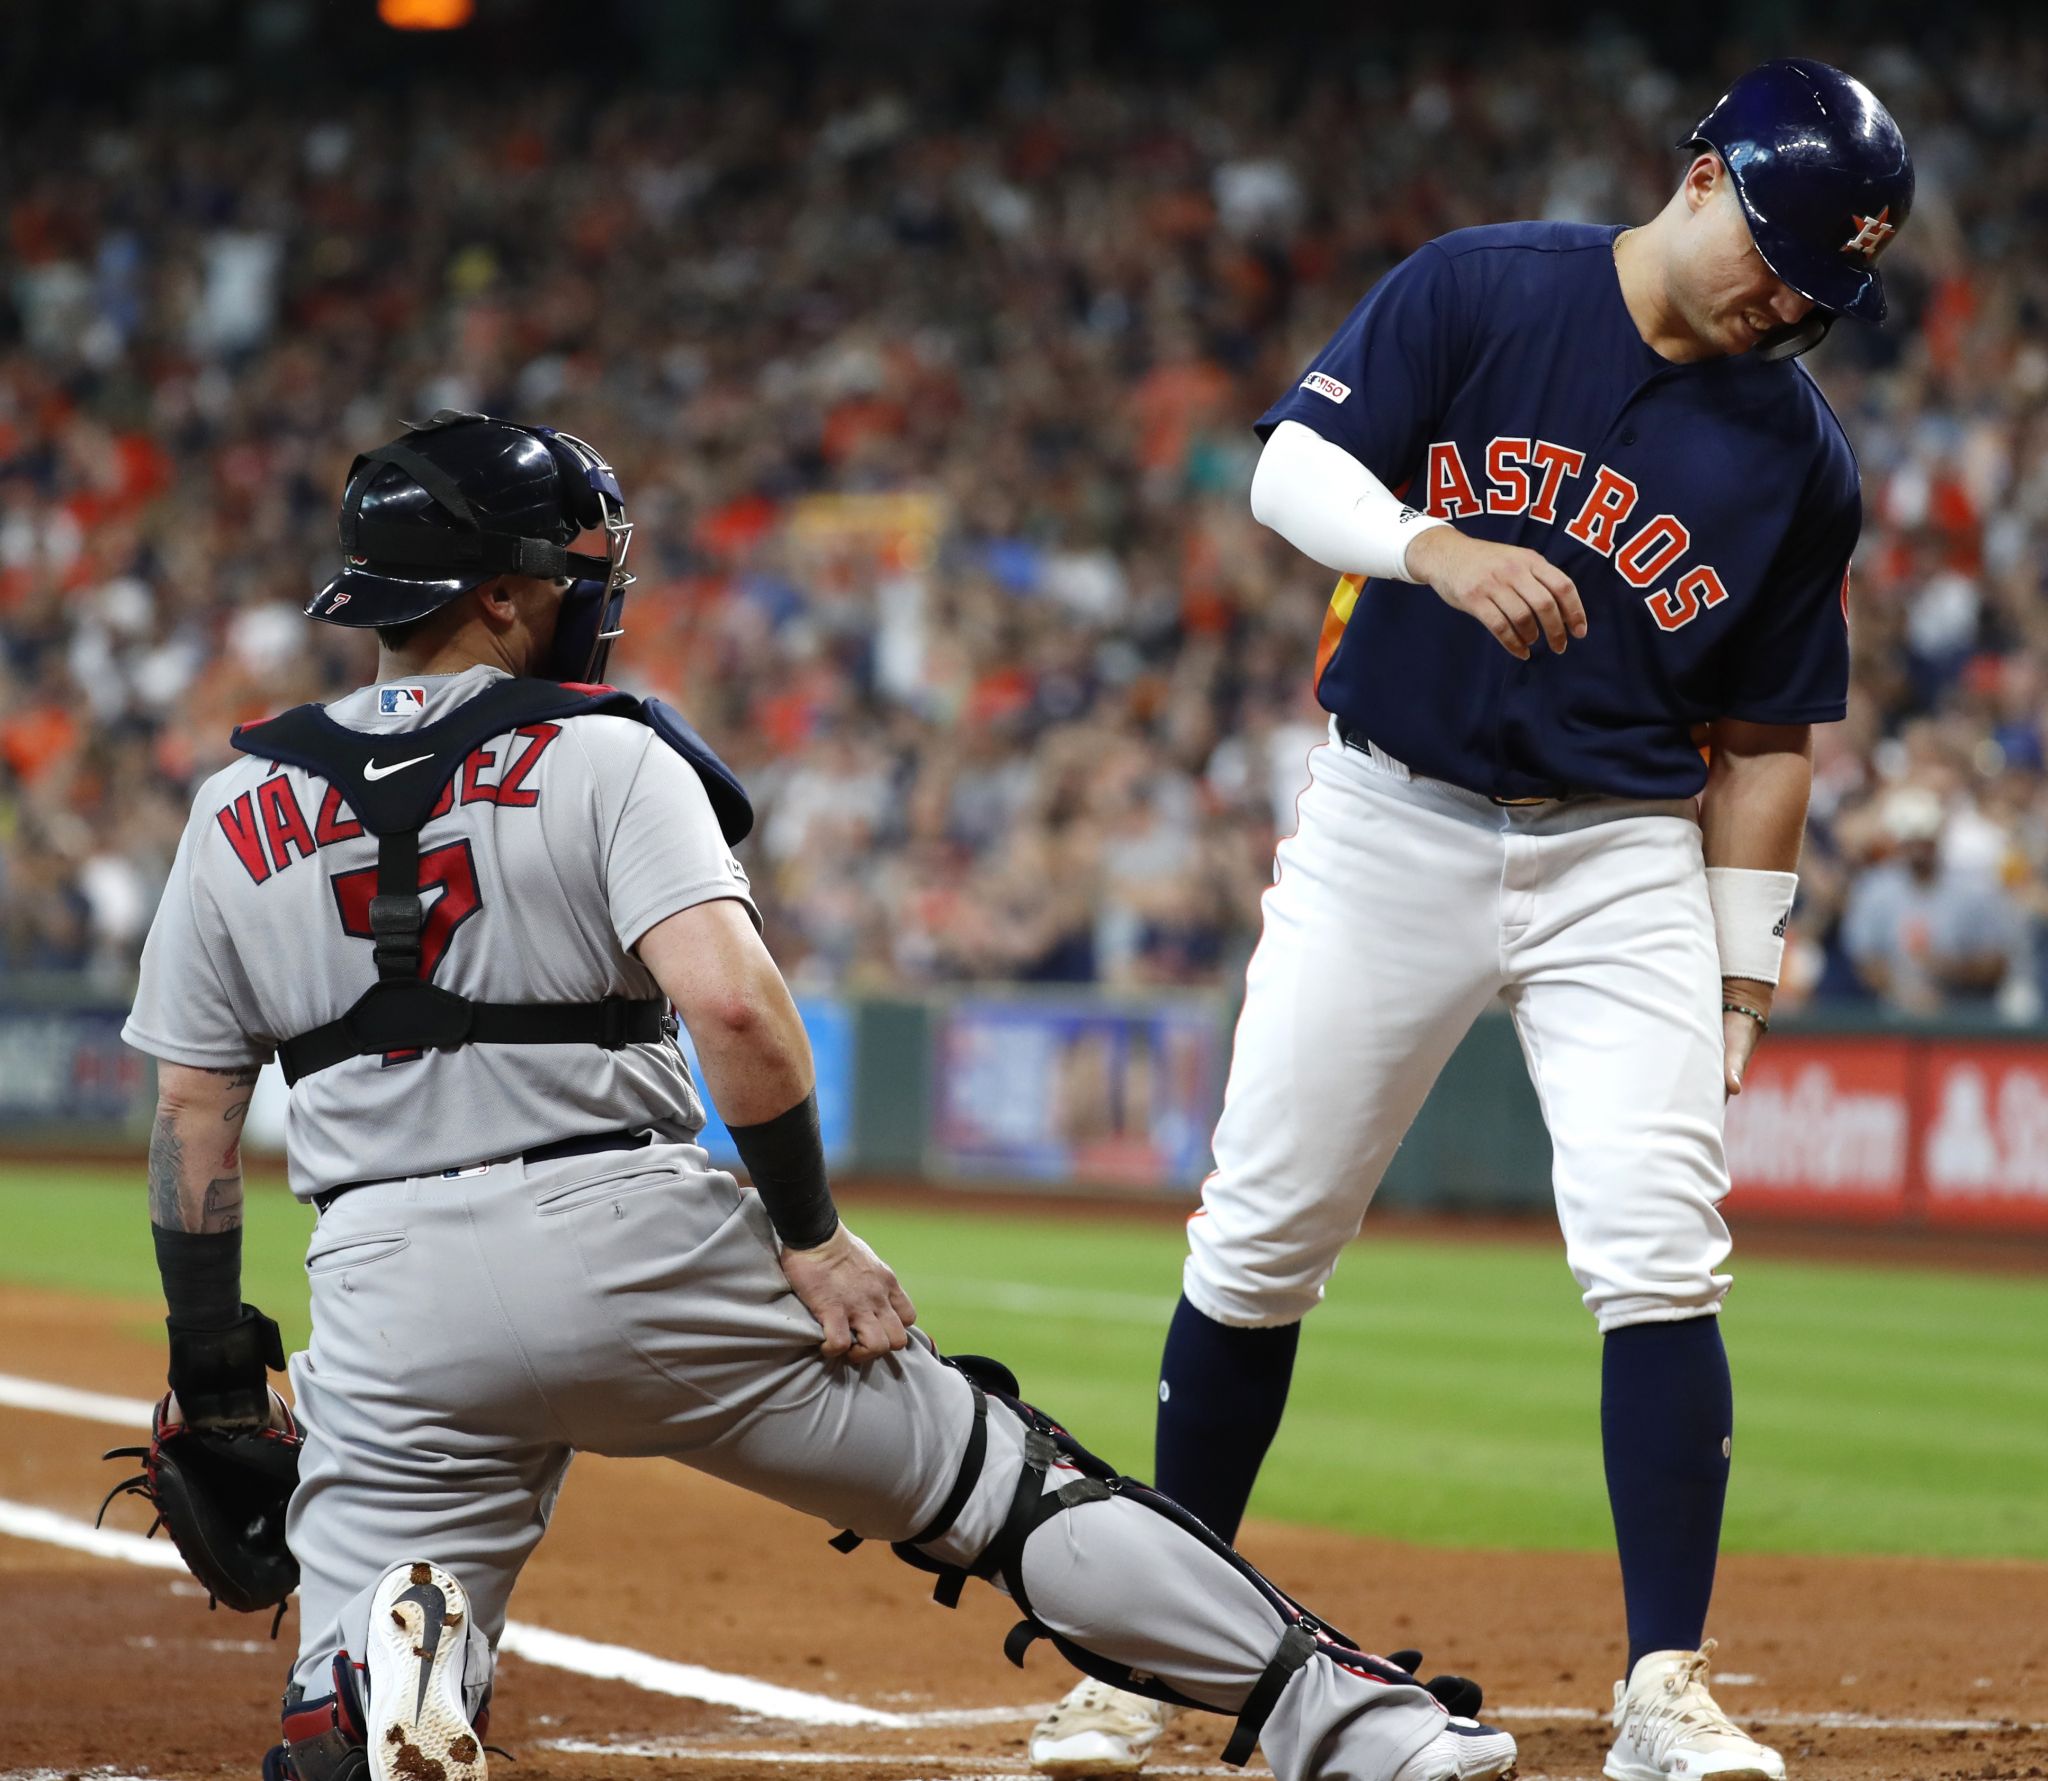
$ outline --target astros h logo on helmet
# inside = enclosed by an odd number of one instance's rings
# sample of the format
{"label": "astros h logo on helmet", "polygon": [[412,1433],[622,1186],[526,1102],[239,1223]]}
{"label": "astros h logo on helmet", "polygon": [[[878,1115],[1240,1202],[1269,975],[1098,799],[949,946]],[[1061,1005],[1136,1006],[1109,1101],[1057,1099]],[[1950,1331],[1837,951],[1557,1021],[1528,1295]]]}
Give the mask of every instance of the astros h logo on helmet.
{"label": "astros h logo on helmet", "polygon": [[1844,254],[1858,254],[1868,263],[1873,261],[1897,232],[1897,227],[1889,222],[1890,205],[1885,205],[1875,217],[1851,212],[1857,227],[1856,233],[1841,246]]}

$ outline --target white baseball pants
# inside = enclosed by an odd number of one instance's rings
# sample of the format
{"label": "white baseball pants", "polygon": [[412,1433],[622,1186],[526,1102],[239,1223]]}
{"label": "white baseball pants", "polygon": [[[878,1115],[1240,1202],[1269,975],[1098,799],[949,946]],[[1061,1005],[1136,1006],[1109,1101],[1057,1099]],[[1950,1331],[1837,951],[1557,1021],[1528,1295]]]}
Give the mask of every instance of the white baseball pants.
{"label": "white baseball pants", "polygon": [[1183,1290],[1196,1309],[1226,1325],[1267,1326],[1299,1321],[1315,1304],[1439,1071],[1479,1013],[1497,996],[1509,1007],[1554,1146],[1553,1186],[1569,1264],[1602,1330],[1716,1312],[1730,1280],[1716,1270],[1727,1258],[1719,965],[1694,803],[1588,798],[1509,808],[1339,742],[1314,750],[1295,834],[1280,844],[1260,941],[1251,960],[1210,1176],[1191,1224]]}

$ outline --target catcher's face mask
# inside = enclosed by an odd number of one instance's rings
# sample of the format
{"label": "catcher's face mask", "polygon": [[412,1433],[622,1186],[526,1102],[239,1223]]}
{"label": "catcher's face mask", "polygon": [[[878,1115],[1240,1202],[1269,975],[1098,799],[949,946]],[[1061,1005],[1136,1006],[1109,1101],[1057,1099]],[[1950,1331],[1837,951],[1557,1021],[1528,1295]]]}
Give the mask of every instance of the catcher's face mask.
{"label": "catcher's face mask", "polygon": [[[633,530],[615,473],[591,445],[574,435],[537,427],[531,430],[546,443],[560,468],[569,514],[588,529],[603,529],[607,547],[602,576],[577,576],[565,593],[550,651],[536,671],[544,677],[575,683],[602,683],[612,643],[623,634],[623,605],[626,591],[636,578],[625,568]],[[599,559],[582,554],[570,559],[579,567],[599,567]]]}

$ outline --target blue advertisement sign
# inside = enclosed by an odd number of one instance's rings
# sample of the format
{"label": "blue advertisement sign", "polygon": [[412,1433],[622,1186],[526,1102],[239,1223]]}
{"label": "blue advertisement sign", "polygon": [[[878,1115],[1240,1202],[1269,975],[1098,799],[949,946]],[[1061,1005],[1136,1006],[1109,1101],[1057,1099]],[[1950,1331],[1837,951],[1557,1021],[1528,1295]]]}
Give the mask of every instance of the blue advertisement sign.
{"label": "blue advertisement sign", "polygon": [[1019,997],[962,999],[940,1014],[935,1049],[933,1166],[943,1172],[1020,1181],[1076,1182],[1193,1191],[1208,1169],[1210,1137],[1220,1105],[1224,1036],[1221,1006],[1190,998],[1124,1005]]}
{"label": "blue advertisement sign", "polygon": [[113,1129],[139,1121],[146,1125],[153,1107],[151,1071],[147,1060],[124,1045],[119,1038],[127,1007],[42,1007],[0,1004],[0,1128],[67,1123]]}
{"label": "blue advertisement sign", "polygon": [[[834,999],[799,997],[796,1004],[811,1044],[817,1077],[817,1096],[823,1142],[828,1163],[839,1164],[851,1156],[854,1136],[854,1014],[849,1004]],[[680,1036],[681,1048],[706,1106],[708,1120],[699,1140],[715,1162],[726,1168],[736,1166],[739,1159],[725,1123],[716,1111],[694,1045],[685,1029]]]}

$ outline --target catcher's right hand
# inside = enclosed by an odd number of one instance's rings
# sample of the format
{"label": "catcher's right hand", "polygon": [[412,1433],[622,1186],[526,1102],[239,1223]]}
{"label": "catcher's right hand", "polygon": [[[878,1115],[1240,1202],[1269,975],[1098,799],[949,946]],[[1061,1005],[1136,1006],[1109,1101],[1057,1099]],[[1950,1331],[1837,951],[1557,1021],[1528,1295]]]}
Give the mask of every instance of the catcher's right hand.
{"label": "catcher's right hand", "polygon": [[779,1266],[795,1294],[819,1324],[822,1333],[821,1352],[826,1358],[862,1364],[908,1345],[907,1327],[916,1323],[915,1307],[887,1264],[842,1222],[823,1243],[808,1249],[782,1249]]}

